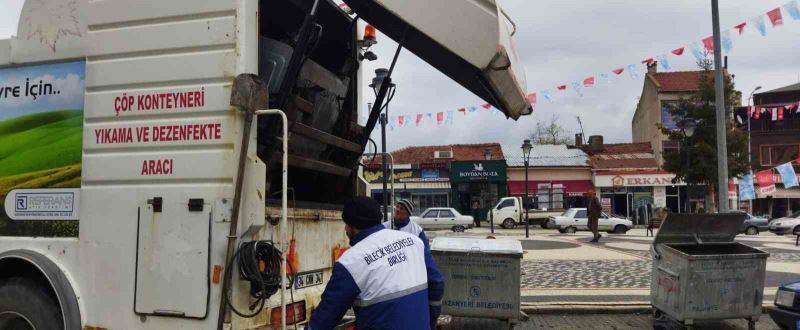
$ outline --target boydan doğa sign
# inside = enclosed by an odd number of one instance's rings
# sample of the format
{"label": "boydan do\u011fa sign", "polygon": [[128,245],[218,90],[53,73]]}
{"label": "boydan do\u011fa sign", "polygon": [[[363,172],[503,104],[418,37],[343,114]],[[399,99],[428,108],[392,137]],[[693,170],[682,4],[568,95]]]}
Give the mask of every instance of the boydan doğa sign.
{"label": "boydan do\u011fa sign", "polygon": [[456,161],[451,163],[451,182],[480,181],[505,182],[507,179],[506,171],[507,167],[505,161]]}

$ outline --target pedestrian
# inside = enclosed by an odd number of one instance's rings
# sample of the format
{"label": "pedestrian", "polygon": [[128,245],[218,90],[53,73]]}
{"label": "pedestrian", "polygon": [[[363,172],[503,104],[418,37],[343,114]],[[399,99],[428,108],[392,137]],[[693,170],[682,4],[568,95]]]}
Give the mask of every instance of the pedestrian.
{"label": "pedestrian", "polygon": [[433,272],[432,257],[419,237],[400,230],[387,230],[381,223],[382,216],[380,207],[374,199],[366,197],[358,197],[345,204],[342,214],[345,225],[345,231],[350,240],[351,247],[335,262],[330,280],[323,293],[321,302],[312,314],[307,329],[334,329],[351,306],[356,316],[355,326],[359,329],[429,329],[436,323],[432,315],[440,312],[443,293],[443,279],[438,272]]}
{"label": "pedestrian", "polygon": [[602,236],[599,232],[598,223],[600,218],[602,214],[602,206],[594,192],[590,192],[590,201],[588,209],[588,226],[593,234],[593,238],[590,242],[597,243]]}

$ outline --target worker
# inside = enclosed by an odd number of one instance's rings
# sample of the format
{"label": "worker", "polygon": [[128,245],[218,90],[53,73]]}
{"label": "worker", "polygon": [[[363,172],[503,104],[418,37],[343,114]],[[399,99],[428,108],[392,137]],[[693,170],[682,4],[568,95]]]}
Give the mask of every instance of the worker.
{"label": "worker", "polygon": [[345,231],[350,240],[351,247],[335,262],[331,278],[322,295],[322,300],[312,315],[307,329],[333,329],[352,305],[356,318],[356,329],[430,329],[436,320],[431,314],[440,312],[443,292],[443,279],[432,265],[432,257],[419,237],[400,230],[387,230],[381,223],[381,208],[375,200],[365,197],[358,197],[345,204],[342,214],[345,225]]}
{"label": "worker", "polygon": [[[406,199],[401,199],[395,206],[393,220],[394,229],[404,231],[419,237],[423,242],[428,249],[429,247],[429,242],[422,227],[409,219],[414,210],[414,206],[412,202]],[[384,228],[390,229],[392,225],[391,221],[383,222]]]}

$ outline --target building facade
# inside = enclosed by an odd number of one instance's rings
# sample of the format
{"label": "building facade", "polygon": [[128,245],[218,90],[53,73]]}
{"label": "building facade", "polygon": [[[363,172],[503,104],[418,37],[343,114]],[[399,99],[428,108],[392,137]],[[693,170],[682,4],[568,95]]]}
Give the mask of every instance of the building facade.
{"label": "building facade", "polygon": [[[395,176],[387,181],[388,199],[390,204],[402,198],[410,199],[416,206],[417,214],[431,207],[453,207],[463,214],[474,216],[478,219],[485,218],[486,212],[498,199],[507,196],[507,183],[505,159],[500,145],[495,143],[485,144],[465,144],[430,146],[416,146],[403,148],[390,153],[394,160]],[[380,156],[374,158],[366,156],[364,162],[367,168],[364,172],[364,177],[370,184],[370,192],[372,197],[381,202],[383,198],[383,178]],[[391,195],[391,182],[394,183],[395,196]]]}
{"label": "building facade", "polygon": [[678,144],[668,140],[667,136],[660,131],[659,125],[672,129],[678,128],[675,120],[669,112],[669,107],[683,99],[687,99],[698,91],[698,85],[705,71],[657,72],[657,63],[648,64],[648,72],[645,76],[642,92],[632,122],[632,143],[650,143],[658,167],[662,167],[664,160],[663,155],[665,151],[680,149]]}
{"label": "building facade", "polygon": [[[750,124],[750,139],[751,167],[754,172],[773,169],[777,166],[793,161],[795,171],[800,173],[800,165],[798,161],[800,157],[800,113],[797,106],[800,101],[800,83],[756,94],[753,96],[754,112],[750,112],[746,108],[742,108],[738,118],[749,118]],[[796,187],[787,189],[783,184],[781,176],[775,172],[773,176],[777,187],[776,191],[769,195],[758,195],[752,204],[754,214],[765,215],[772,217],[784,216],[800,209],[800,188]],[[746,209],[750,208],[750,203],[742,202],[740,206]],[[742,129],[748,129],[744,124]]]}
{"label": "building facade", "polygon": [[[583,207],[588,205],[587,194],[594,190],[592,182],[592,173],[588,158],[583,150],[576,148],[571,149],[564,145],[534,145],[530,155],[527,186],[529,203],[533,207],[539,209],[564,209],[572,207]],[[526,186],[524,160],[521,147],[504,146],[503,150],[508,166],[508,182],[509,196],[525,196]]]}

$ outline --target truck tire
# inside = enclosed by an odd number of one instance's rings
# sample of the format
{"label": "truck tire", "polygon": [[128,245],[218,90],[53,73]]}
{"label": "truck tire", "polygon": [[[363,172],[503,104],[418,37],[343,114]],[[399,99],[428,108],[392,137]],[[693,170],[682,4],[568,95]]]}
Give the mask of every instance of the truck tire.
{"label": "truck tire", "polygon": [[515,220],[511,218],[508,218],[504,220],[501,226],[506,229],[514,229],[516,225],[516,221]]}
{"label": "truck tire", "polygon": [[14,277],[0,283],[0,329],[22,329],[53,330],[62,329],[64,325],[61,313],[57,303],[40,284],[28,279],[19,277]]}
{"label": "truck tire", "polygon": [[625,234],[628,230],[626,226],[622,225],[616,225],[614,228],[613,233],[616,234]]}

